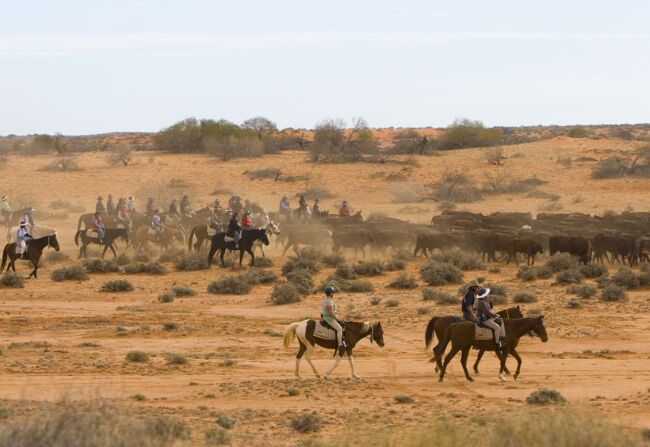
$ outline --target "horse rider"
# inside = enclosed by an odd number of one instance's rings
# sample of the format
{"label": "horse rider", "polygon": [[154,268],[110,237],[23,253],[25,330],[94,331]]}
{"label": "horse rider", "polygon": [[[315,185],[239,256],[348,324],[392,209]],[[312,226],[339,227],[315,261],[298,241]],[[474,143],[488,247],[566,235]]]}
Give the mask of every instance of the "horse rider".
{"label": "horse rider", "polygon": [[26,252],[27,248],[27,242],[32,239],[32,237],[29,232],[27,228],[28,224],[26,221],[22,220],[17,231],[16,254],[20,255],[22,256]]}
{"label": "horse rider", "polygon": [[248,210],[246,210],[242,219],[242,224],[243,230],[248,230],[252,228],[253,224],[251,216],[251,212]]}
{"label": "horse rider", "polygon": [[104,214],[106,213],[106,209],[103,202],[103,198],[101,195],[97,197],[97,200],[95,212],[98,213]]}
{"label": "horse rider", "polygon": [[246,199],[244,202],[243,208],[248,211],[251,211],[252,209],[252,204],[249,199]]}
{"label": "horse rider", "polygon": [[29,232],[33,231],[35,224],[33,213],[34,209],[30,206],[28,206],[24,208],[24,215],[22,219],[22,221],[26,223],[27,228]]}
{"label": "horse rider", "polygon": [[346,201],[348,200],[344,200],[339,210],[339,216],[342,217],[349,217],[351,214],[348,202]]}
{"label": "horse rider", "polygon": [[233,211],[234,212],[238,214],[243,210],[243,206],[241,202],[241,197],[237,195],[232,199],[234,199],[231,207],[230,207]]}
{"label": "horse rider", "polygon": [[474,279],[467,284],[466,291],[463,298],[461,305],[462,314],[464,319],[473,323],[477,323],[477,317],[474,311],[474,309],[476,302],[476,295],[479,289],[478,281]]}
{"label": "horse rider", "polygon": [[3,218],[6,227],[9,228],[12,211],[9,203],[8,198],[5,194],[0,200],[0,212]]}
{"label": "horse rider", "polygon": [[117,211],[117,228],[123,228],[128,229],[130,226],[130,218],[127,209],[126,202],[122,198],[118,200]]}
{"label": "horse rider", "polygon": [[191,217],[192,215],[192,211],[189,198],[188,195],[184,195],[181,200],[180,205],[180,210],[181,214]]}
{"label": "horse rider", "polygon": [[482,288],[478,291],[476,311],[478,318],[478,323],[492,330],[494,337],[495,344],[498,350],[502,348],[501,340],[499,336],[501,319],[499,315],[492,313],[491,308],[486,299],[490,293],[490,288]]}
{"label": "horse rider", "polygon": [[130,214],[135,212],[135,197],[133,196],[129,196],[127,200],[125,205],[127,213],[129,213]]}
{"label": "horse rider", "polygon": [[160,235],[163,227],[162,225],[161,218],[159,213],[159,209],[156,208],[152,210],[151,225],[154,230],[156,234],[156,241],[160,243]]}
{"label": "horse rider", "polygon": [[208,222],[208,228],[212,228],[218,232],[222,230],[222,225],[219,216],[219,211],[220,207],[216,203],[213,207],[212,213],[210,214]]}
{"label": "horse rider", "polygon": [[213,209],[220,212],[221,211],[223,210],[221,203],[219,198],[216,198],[214,202]]}
{"label": "horse rider", "polygon": [[103,240],[105,235],[105,226],[101,218],[101,212],[95,212],[92,221],[92,230],[98,234],[98,240],[100,244],[103,244]]}
{"label": "horse rider", "polygon": [[291,214],[290,204],[288,196],[284,195],[282,198],[279,205],[279,215],[280,219],[283,215],[287,221],[290,220],[290,212]]}
{"label": "horse rider", "polygon": [[113,200],[112,194],[109,193],[107,197],[106,208],[106,212],[108,216],[112,216],[116,215],[116,209]]}
{"label": "horse rider", "polygon": [[155,200],[153,197],[149,197],[147,202],[146,209],[146,213],[151,216],[154,212],[156,208],[155,205]]}
{"label": "horse rider", "polygon": [[230,219],[227,231],[226,236],[233,238],[235,244],[235,248],[238,248],[239,241],[241,235],[242,227],[238,219],[238,213],[234,211]]}
{"label": "horse rider", "polygon": [[320,199],[316,198],[318,199],[315,199],[314,204],[312,208],[312,217],[315,218],[320,218],[321,214],[320,207]]}
{"label": "horse rider", "polygon": [[180,217],[180,215],[177,204],[177,199],[173,198],[171,203],[168,209],[168,215]]}
{"label": "horse rider", "polygon": [[334,301],[334,294],[337,290],[332,286],[327,286],[325,289],[325,296],[321,312],[321,316],[326,323],[336,332],[338,351],[340,356],[342,356],[347,346],[343,340],[343,328],[337,317],[338,315],[336,303]]}

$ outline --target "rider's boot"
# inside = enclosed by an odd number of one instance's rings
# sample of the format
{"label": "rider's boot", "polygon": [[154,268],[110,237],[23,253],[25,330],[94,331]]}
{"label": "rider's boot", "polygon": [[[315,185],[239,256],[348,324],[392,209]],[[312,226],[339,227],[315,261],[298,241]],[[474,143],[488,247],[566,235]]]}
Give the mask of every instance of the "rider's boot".
{"label": "rider's boot", "polygon": [[342,355],[346,352],[347,346],[344,340],[339,346],[338,349],[339,356],[344,356]]}

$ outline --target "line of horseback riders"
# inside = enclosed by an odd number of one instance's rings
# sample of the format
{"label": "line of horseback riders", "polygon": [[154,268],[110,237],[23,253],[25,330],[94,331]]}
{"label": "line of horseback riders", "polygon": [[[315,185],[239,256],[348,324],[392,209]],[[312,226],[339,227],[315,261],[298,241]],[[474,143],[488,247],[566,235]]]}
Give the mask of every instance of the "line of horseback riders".
{"label": "line of horseback riders", "polygon": [[[284,221],[289,222],[293,220],[304,221],[308,221],[314,219],[320,219],[329,215],[329,212],[321,209],[320,199],[316,198],[311,208],[307,203],[305,195],[301,194],[299,197],[299,206],[296,210],[292,210],[288,195],[283,196],[279,203],[278,222]],[[338,215],[341,217],[351,217],[351,209],[347,200],[344,200],[339,208]]]}

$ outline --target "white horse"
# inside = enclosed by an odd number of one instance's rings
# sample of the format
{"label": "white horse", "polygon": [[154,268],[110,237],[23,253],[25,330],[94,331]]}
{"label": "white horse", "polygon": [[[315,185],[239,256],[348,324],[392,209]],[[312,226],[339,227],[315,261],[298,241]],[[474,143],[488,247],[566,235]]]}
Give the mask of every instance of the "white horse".
{"label": "white horse", "polygon": [[[280,233],[279,227],[272,221],[268,221],[270,222],[266,225],[266,231],[267,235],[279,235]],[[262,253],[262,257],[265,257],[264,246],[263,242],[260,240],[256,240],[253,244],[253,251],[254,251],[258,248],[260,248]]]}
{"label": "white horse", "polygon": [[[327,379],[340,363],[341,357],[338,351],[338,344],[335,332],[331,329],[320,327],[320,321],[309,319],[290,324],[284,334],[284,348],[288,349],[293,338],[297,336],[300,346],[296,358],[295,373],[296,377],[300,377],[299,369],[301,359],[304,354],[316,377],[320,378],[319,372],[311,360],[311,352],[316,345],[335,351],[335,363],[325,375]],[[365,322],[346,322],[344,332],[347,346],[346,351],[351,371],[352,377],[357,379],[361,378],[356,372],[352,352],[357,343],[364,338],[369,337],[371,343],[375,340],[380,347],[384,347],[383,332],[380,322],[371,323]]]}

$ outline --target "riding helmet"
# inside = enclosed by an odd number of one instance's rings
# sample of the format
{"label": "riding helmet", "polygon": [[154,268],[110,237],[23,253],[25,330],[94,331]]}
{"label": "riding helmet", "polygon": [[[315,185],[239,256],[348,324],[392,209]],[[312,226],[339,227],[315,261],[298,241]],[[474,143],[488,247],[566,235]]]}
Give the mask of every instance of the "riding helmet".
{"label": "riding helmet", "polygon": [[324,290],[325,293],[328,294],[332,294],[336,292],[336,288],[332,286],[326,286]]}

